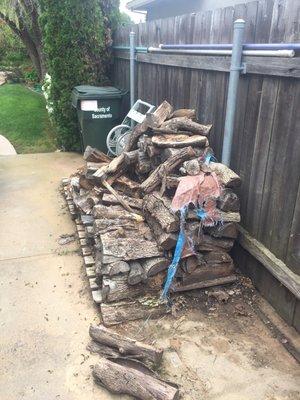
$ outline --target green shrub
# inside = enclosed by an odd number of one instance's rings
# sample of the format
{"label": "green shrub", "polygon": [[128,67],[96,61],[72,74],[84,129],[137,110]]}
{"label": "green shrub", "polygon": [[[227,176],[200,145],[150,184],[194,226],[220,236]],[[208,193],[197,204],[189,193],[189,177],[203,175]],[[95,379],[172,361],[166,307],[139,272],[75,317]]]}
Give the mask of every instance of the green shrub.
{"label": "green shrub", "polygon": [[109,74],[111,54],[108,49],[111,44],[111,25],[118,13],[118,1],[114,0],[61,0],[58,7],[56,0],[41,0],[42,12],[40,19],[43,31],[44,47],[47,59],[47,71],[51,77],[51,81],[48,99],[52,112],[52,117],[58,133],[58,145],[67,150],[80,150],[76,111],[71,107],[71,92],[74,86],[82,84],[99,85],[109,85]]}
{"label": "green shrub", "polygon": [[23,69],[23,77],[24,79],[27,84],[37,84],[39,81],[38,75],[36,71],[33,67],[27,67]]}

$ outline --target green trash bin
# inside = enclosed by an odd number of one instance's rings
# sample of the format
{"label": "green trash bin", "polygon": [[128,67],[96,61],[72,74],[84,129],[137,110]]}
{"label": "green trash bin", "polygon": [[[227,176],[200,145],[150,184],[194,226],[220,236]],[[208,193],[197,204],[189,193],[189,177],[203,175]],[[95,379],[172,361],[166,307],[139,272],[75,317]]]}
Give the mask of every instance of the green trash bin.
{"label": "green trash bin", "polygon": [[121,101],[126,92],[114,87],[98,87],[83,85],[74,87],[72,94],[72,106],[76,108],[77,112],[81,135],[82,150],[84,151],[87,145],[94,147],[104,152],[107,152],[106,141],[107,135],[112,128],[120,123],[121,113]]}

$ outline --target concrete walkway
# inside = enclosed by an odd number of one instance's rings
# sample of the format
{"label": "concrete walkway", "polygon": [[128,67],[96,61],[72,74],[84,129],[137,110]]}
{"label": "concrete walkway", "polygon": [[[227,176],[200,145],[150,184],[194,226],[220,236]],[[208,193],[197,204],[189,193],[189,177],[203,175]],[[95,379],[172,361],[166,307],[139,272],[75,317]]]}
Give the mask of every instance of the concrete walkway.
{"label": "concrete walkway", "polygon": [[[89,341],[88,330],[90,323],[98,322],[99,313],[92,301],[83,269],[81,256],[77,255],[78,243],[59,247],[57,240],[61,234],[73,233],[75,229],[58,189],[61,178],[70,174],[81,164],[81,157],[75,154],[53,153],[45,154],[0,157],[0,374],[0,400],[91,400],[128,399],[128,396],[113,396],[95,384],[91,376],[91,367],[97,360],[98,356],[91,356],[85,347]],[[245,290],[240,290],[240,294],[232,295],[228,303],[210,303],[207,295],[202,291],[191,293],[186,297],[178,298],[174,308],[174,314],[160,319],[131,322],[115,329],[138,340],[144,340],[164,349],[163,364],[161,370],[165,378],[178,383],[182,389],[181,400],[300,400],[299,384],[300,374],[299,366],[277,339],[273,337],[248,304]]]}
{"label": "concrete walkway", "polygon": [[98,322],[98,312],[91,299],[87,287],[82,265],[82,258],[74,252],[78,247],[77,242],[64,246],[58,246],[57,239],[62,234],[75,232],[75,227],[64,207],[64,202],[58,190],[60,179],[74,171],[81,163],[79,155],[60,153],[24,155],[0,157],[0,333],[0,400],[60,400],[111,399],[110,395],[92,382],[90,365],[95,363],[86,348],[88,341],[88,327],[93,321]]}
{"label": "concrete walkway", "polygon": [[4,135],[0,135],[0,156],[9,155],[15,155],[17,154],[15,149],[13,145],[9,142],[10,141],[3,136]]}

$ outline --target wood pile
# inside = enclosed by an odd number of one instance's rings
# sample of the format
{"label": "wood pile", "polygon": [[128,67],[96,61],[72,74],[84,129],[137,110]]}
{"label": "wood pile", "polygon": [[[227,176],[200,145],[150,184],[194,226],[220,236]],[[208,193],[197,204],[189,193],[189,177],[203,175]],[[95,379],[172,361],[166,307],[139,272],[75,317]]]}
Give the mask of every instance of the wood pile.
{"label": "wood pile", "polygon": [[[110,325],[141,318],[156,317],[167,311],[159,298],[166,276],[168,267],[172,260],[179,233],[183,229],[190,247],[184,250],[170,292],[178,292],[235,282],[233,262],[229,254],[237,234],[236,224],[240,221],[239,200],[233,189],[240,184],[240,177],[222,163],[210,162],[213,153],[207,137],[212,126],[196,123],[194,110],[184,109],[174,111],[169,103],[165,101],[151,114],[147,114],[145,121],[134,128],[121,155],[113,159],[99,151],[88,146],[84,154],[85,165],[69,178],[63,180],[64,191],[70,212],[75,219],[87,273],[95,302],[100,304],[104,324]],[[184,224],[182,224],[179,211],[174,209],[173,204],[180,184],[188,177],[199,179],[200,183],[214,181],[219,191],[213,200],[200,187],[196,195],[201,204],[191,203],[187,207]],[[210,204],[213,217],[209,223],[198,213]]]}

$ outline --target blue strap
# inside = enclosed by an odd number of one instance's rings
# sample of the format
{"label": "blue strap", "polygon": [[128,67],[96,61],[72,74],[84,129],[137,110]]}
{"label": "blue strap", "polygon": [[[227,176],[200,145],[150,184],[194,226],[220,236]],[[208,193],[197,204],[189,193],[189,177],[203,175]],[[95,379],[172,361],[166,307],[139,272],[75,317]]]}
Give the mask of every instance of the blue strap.
{"label": "blue strap", "polygon": [[162,298],[165,299],[168,297],[168,293],[171,285],[175,276],[184,246],[186,240],[185,236],[184,229],[185,216],[187,207],[183,207],[180,211],[180,232],[177,241],[173,257],[173,259],[168,269],[167,277],[164,286],[162,294]]}

